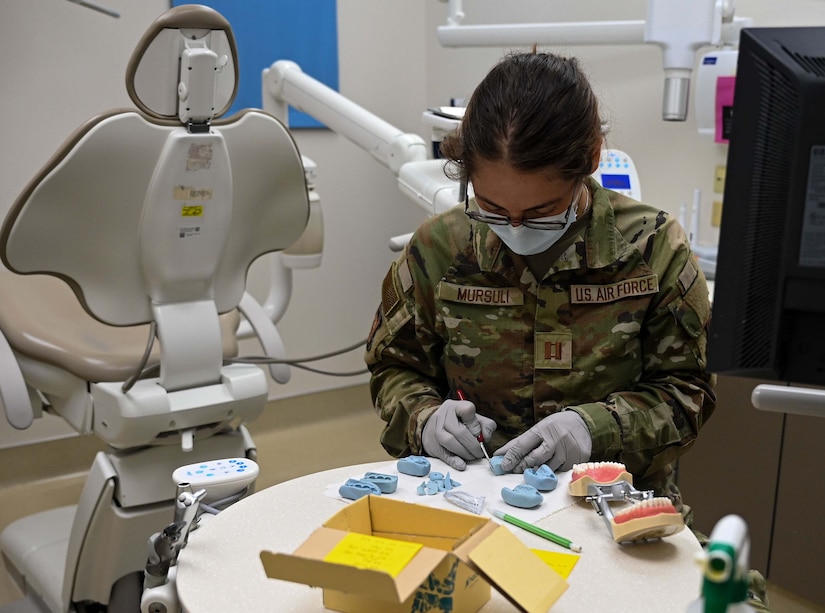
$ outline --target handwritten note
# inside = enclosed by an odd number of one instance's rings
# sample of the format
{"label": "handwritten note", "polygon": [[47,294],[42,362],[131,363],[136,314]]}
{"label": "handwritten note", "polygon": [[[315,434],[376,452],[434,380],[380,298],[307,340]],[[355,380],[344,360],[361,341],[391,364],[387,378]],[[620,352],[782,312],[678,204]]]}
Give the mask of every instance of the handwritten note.
{"label": "handwritten note", "polygon": [[545,550],[531,549],[537,555],[563,578],[567,579],[572,571],[580,556],[575,554],[571,554],[547,551]]}
{"label": "handwritten note", "polygon": [[328,562],[343,564],[362,569],[380,570],[396,577],[413,558],[422,547],[421,544],[350,532],[343,537],[323,559]]}

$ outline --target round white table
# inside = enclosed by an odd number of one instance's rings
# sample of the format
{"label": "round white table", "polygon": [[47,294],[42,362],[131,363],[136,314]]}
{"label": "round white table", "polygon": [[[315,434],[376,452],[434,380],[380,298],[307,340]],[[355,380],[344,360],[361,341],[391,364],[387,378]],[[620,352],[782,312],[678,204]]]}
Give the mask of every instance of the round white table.
{"label": "round white table", "polygon": [[[370,471],[387,472],[395,465],[394,460],[339,468],[297,478],[257,492],[210,519],[193,532],[177,563],[177,593],[185,613],[232,611],[280,613],[323,611],[322,590],[305,585],[267,578],[259,556],[261,549],[291,553],[322,523],[349,502],[334,496],[339,484]],[[497,508],[569,538],[583,549],[568,579],[568,588],[551,610],[560,613],[607,611],[612,613],[650,611],[658,613],[685,612],[691,602],[700,596],[702,576],[695,559],[702,549],[689,529],[662,540],[628,545],[614,543],[602,519],[587,502],[568,496],[569,473],[560,475],[559,488],[546,494],[548,514],[536,522],[530,513],[508,507],[498,498],[488,496],[483,516],[490,517],[487,507]],[[495,489],[523,482],[520,475],[493,477],[483,464],[469,467],[466,472],[451,472],[452,479],[461,482],[490,482]],[[425,478],[399,475],[399,492],[406,491],[407,500],[461,511],[443,500],[443,495],[408,497]],[[566,553],[570,551],[506,523],[528,547]],[[484,613],[513,612],[518,610],[493,588],[491,600],[480,610]],[[432,470],[448,472],[450,468],[433,459]]]}

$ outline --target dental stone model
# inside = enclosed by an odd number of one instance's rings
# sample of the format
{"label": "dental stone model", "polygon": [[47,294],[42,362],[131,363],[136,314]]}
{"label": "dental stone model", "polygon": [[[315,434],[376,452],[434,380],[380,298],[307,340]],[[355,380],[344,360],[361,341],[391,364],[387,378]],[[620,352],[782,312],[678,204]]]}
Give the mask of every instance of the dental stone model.
{"label": "dental stone model", "polygon": [[501,466],[504,456],[492,456],[489,463],[492,471],[494,475],[499,476],[506,474],[506,473]]}
{"label": "dental stone model", "polygon": [[511,489],[505,487],[501,489],[501,495],[503,500],[508,504],[512,506],[526,509],[533,508],[539,505],[543,502],[543,497],[533,485],[520,484]]}
{"label": "dental stone model", "polygon": [[356,500],[367,495],[381,495],[381,491],[378,486],[367,481],[356,479],[348,479],[344,484],[339,487],[339,495],[350,500]]}
{"label": "dental stone model", "polygon": [[429,473],[431,468],[430,461],[425,457],[421,456],[411,455],[398,460],[397,465],[399,472],[409,475],[416,476],[425,476]]}
{"label": "dental stone model", "polygon": [[531,485],[540,491],[552,491],[558,486],[558,479],[554,471],[544,464],[536,469],[530,467],[524,470],[524,479],[526,484]]}
{"label": "dental stone model", "polygon": [[362,480],[372,483],[378,487],[383,494],[395,493],[398,482],[398,478],[396,475],[392,475],[374,472],[366,472]]}

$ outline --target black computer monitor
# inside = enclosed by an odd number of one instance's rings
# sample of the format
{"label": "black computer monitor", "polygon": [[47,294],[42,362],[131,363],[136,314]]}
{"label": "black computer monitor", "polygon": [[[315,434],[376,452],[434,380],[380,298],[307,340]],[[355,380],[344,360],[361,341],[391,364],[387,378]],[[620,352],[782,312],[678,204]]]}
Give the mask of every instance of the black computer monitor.
{"label": "black computer monitor", "polygon": [[744,28],[741,32],[728,154],[718,256],[708,348],[708,368],[714,372],[803,384],[825,385],[825,27]]}

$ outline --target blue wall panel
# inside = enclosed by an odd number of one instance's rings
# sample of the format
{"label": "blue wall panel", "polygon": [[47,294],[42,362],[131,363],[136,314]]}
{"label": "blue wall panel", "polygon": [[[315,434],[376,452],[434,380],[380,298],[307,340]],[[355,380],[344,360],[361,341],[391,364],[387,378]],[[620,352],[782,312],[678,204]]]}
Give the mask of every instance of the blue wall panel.
{"label": "blue wall panel", "polygon": [[[262,107],[261,72],[276,60],[287,59],[298,63],[304,72],[337,91],[338,85],[337,25],[335,0],[198,0],[200,4],[210,6],[222,14],[231,24],[238,48],[240,70],[238,95],[230,110],[230,114],[244,108],[258,108]],[[289,127],[321,127],[319,121],[290,107]],[[175,6],[188,3],[172,0]]]}

